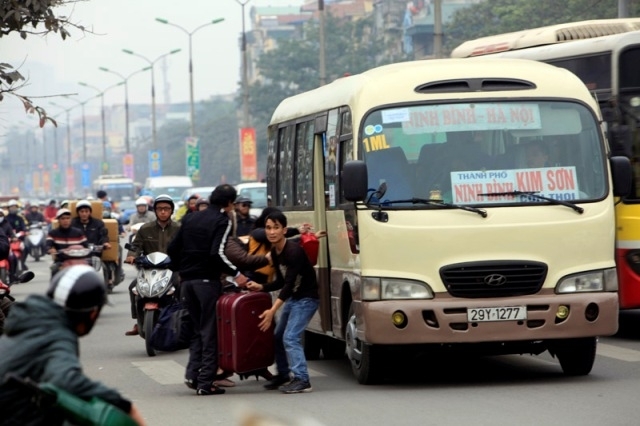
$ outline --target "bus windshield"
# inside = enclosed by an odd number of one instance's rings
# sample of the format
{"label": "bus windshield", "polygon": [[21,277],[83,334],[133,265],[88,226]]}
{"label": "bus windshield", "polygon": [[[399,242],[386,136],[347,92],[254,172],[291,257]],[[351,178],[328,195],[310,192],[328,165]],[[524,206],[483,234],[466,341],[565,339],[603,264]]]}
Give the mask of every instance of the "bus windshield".
{"label": "bus windshield", "polygon": [[428,105],[394,106],[373,111],[366,118],[361,130],[361,150],[368,169],[369,190],[376,190],[384,181],[387,190],[378,202],[394,207],[410,207],[412,203],[394,203],[394,201],[422,198],[467,205],[532,204],[546,201],[525,194],[481,195],[495,193],[528,192],[558,200],[581,201],[600,199],[606,195],[606,167],[596,119],[584,106],[575,103],[542,101],[538,102],[489,102]]}

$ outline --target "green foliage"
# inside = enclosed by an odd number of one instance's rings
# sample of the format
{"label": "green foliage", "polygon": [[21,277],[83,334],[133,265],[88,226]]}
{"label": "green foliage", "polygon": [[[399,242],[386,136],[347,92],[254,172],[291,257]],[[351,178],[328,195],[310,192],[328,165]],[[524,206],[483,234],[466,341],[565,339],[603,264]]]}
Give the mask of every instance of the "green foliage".
{"label": "green foliage", "polygon": [[[539,0],[535,1],[527,0],[486,0],[455,12],[452,20],[445,26],[446,41],[445,50],[449,52],[465,41],[481,37],[526,29],[577,21],[596,19],[617,18],[617,2],[613,1],[583,0]],[[640,12],[640,2],[635,1],[630,8],[630,16],[638,16]]]}

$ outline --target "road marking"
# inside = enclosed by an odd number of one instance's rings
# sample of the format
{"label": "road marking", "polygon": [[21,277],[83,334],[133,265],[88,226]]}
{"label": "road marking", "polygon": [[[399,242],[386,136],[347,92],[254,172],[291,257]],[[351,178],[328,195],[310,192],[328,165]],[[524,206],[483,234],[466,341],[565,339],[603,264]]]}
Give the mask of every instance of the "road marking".
{"label": "road marking", "polygon": [[[173,360],[155,360],[153,361],[132,362],[132,365],[141,370],[146,375],[158,383],[164,385],[182,384],[185,372],[185,367]],[[310,377],[325,377],[327,375],[316,370],[309,368],[308,371]],[[276,370],[272,367],[272,371]]]}
{"label": "road marking", "polygon": [[161,360],[156,361],[131,362],[133,365],[141,370],[145,374],[160,384],[165,385],[182,384],[184,379],[185,367],[172,360]]}
{"label": "road marking", "polygon": [[629,362],[640,362],[640,351],[625,348],[617,346],[600,343],[598,343],[597,348],[597,355],[603,356]]}

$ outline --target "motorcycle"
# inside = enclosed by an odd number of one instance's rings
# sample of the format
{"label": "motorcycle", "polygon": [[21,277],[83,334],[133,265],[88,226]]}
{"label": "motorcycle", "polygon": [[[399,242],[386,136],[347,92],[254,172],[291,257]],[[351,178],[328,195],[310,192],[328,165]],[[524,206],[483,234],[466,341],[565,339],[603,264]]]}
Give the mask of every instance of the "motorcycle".
{"label": "motorcycle", "polygon": [[[6,284],[2,281],[0,281],[0,334],[2,334],[4,327],[4,321],[9,312],[11,305],[15,302],[15,298],[10,295],[10,285]],[[35,276],[32,271],[26,271],[19,276],[17,282],[19,283],[23,283],[31,281]]]}
{"label": "motorcycle", "polygon": [[[20,265],[25,247],[24,241],[26,233],[22,231],[16,233],[15,238],[12,238],[10,242],[10,250],[13,256],[18,260],[17,264]],[[13,272],[17,275],[18,271],[17,270]]]}
{"label": "motorcycle", "polygon": [[[138,271],[133,292],[136,296],[136,304],[139,335],[145,339],[145,346],[148,356],[156,356],[156,351],[151,342],[152,333],[160,314],[160,310],[173,302],[173,296],[176,290],[172,280],[174,274],[169,268],[171,260],[167,254],[159,252],[154,252],[146,255],[142,254],[135,259],[134,263]],[[126,243],[125,248],[131,249],[130,245]]]}
{"label": "motorcycle", "polygon": [[44,251],[45,232],[42,226],[47,224],[35,223],[29,226],[29,231],[26,239],[28,250],[29,248],[29,253],[33,258],[37,263],[43,255]]}
{"label": "motorcycle", "polygon": [[102,261],[101,256],[105,246],[99,245],[89,244],[89,248],[92,252],[91,263],[96,271],[97,272],[103,275],[108,292],[112,293],[115,286],[121,282],[117,276],[117,263],[110,261]]}
{"label": "motorcycle", "polygon": [[101,271],[100,252],[94,247],[85,247],[81,245],[72,245],[55,253],[55,261],[60,263],[60,267],[56,270],[52,267],[52,277],[61,270],[74,265],[88,265],[94,267],[98,273]]}
{"label": "motorcycle", "polygon": [[130,416],[114,406],[101,399],[95,397],[88,401],[82,399],[54,385],[47,383],[37,383],[28,378],[21,377],[14,373],[7,373],[3,379],[6,383],[18,386],[33,395],[32,402],[42,409],[54,407],[64,413],[65,419],[72,424],[98,426],[109,425],[134,426],[138,424]]}

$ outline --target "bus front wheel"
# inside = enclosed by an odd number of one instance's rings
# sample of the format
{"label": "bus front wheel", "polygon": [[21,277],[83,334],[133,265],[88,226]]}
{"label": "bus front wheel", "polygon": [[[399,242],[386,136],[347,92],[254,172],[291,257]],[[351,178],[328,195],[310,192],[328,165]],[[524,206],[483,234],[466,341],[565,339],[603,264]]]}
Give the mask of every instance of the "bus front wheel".
{"label": "bus front wheel", "polygon": [[352,303],[349,311],[347,327],[346,328],[346,350],[352,369],[354,375],[360,384],[374,384],[380,380],[382,364],[381,357],[381,349],[373,345],[367,344],[359,340],[356,333],[356,317],[354,308]]}
{"label": "bus front wheel", "polygon": [[597,337],[590,337],[588,338],[565,339],[554,342],[549,351],[556,355],[565,375],[574,376],[588,375],[591,371],[595,360],[597,344]]}

